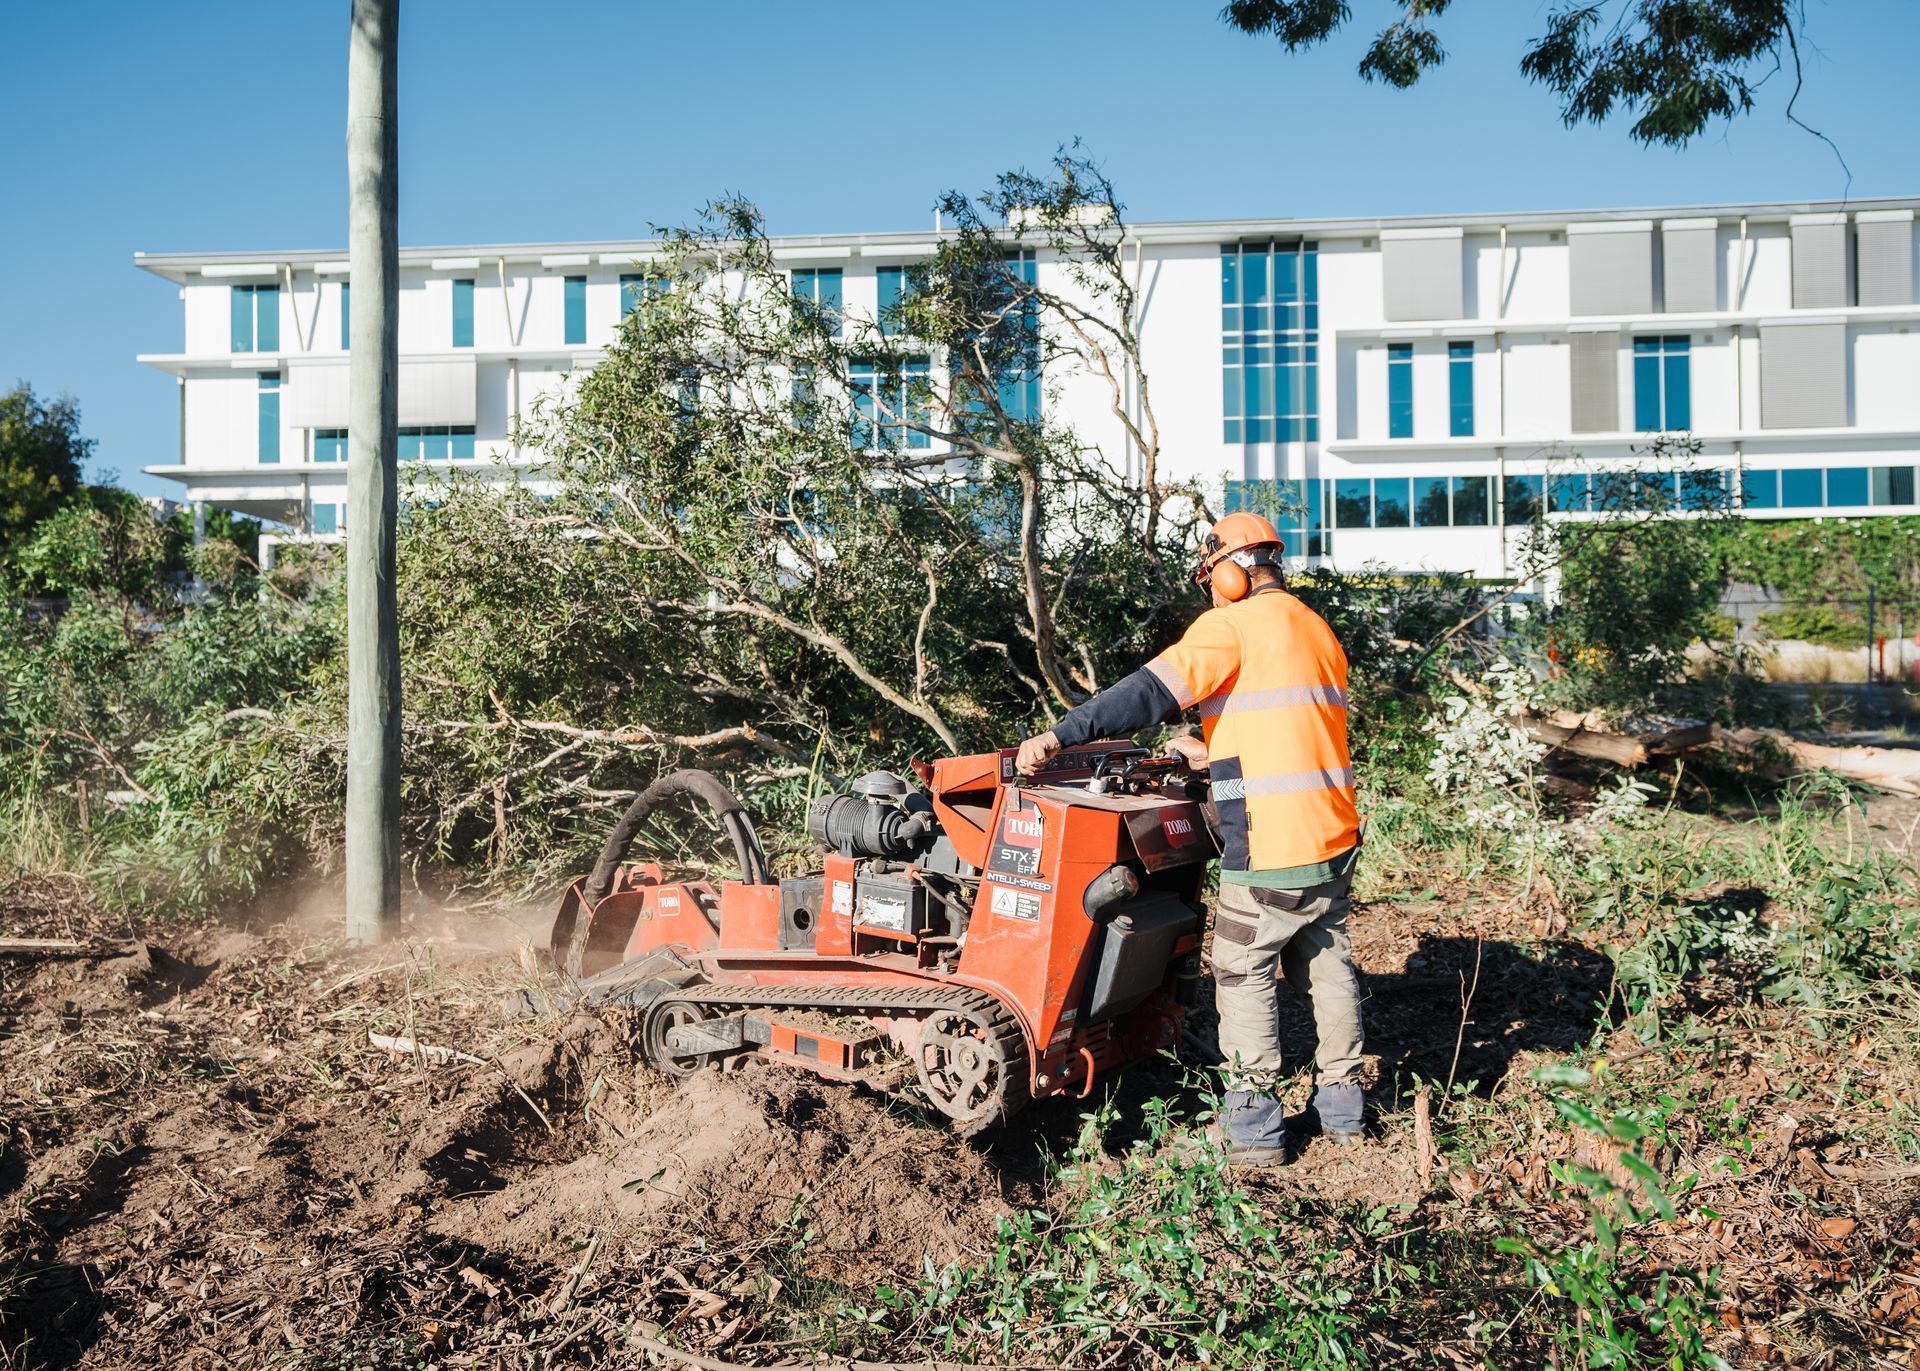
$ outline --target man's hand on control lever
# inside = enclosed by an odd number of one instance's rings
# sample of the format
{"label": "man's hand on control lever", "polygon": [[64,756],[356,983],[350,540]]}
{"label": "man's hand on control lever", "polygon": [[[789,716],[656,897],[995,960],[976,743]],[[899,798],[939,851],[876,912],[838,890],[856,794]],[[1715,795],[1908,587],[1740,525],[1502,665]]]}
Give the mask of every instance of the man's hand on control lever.
{"label": "man's hand on control lever", "polygon": [[1209,756],[1204,741],[1197,737],[1186,735],[1169,739],[1165,750],[1167,755],[1181,760],[1193,773],[1205,773],[1209,767]]}
{"label": "man's hand on control lever", "polygon": [[1016,758],[1016,769],[1023,775],[1033,775],[1047,761],[1061,750],[1061,743],[1054,732],[1050,731],[1023,741],[1019,746]]}

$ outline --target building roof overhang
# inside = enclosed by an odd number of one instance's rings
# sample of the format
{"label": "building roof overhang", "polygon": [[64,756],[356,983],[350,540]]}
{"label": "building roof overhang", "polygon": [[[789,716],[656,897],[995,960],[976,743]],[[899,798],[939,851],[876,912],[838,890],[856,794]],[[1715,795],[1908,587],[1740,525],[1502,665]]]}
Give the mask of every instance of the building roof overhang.
{"label": "building roof overhang", "polygon": [[[1564,229],[1570,224],[1684,218],[1787,223],[1797,216],[1920,210],[1920,196],[1841,201],[1783,201],[1684,206],[1436,215],[1159,221],[1125,224],[1120,232],[1127,242],[1167,244],[1366,237],[1399,230],[1456,227],[1472,232]],[[479,271],[498,264],[541,267],[548,258],[566,258],[571,266],[586,257],[602,265],[642,264],[661,255],[669,246],[663,239],[638,239],[426,246],[400,249],[401,266],[432,269],[436,263],[479,261]],[[134,265],[179,284],[196,277],[227,278],[285,268],[344,276],[345,252],[335,247],[270,253],[254,250],[219,253],[135,253]],[[916,231],[774,236],[770,239],[776,257],[798,262],[859,257],[896,260],[930,255],[938,241],[955,233]],[[1032,242],[1039,231],[1026,230],[1024,236]]]}

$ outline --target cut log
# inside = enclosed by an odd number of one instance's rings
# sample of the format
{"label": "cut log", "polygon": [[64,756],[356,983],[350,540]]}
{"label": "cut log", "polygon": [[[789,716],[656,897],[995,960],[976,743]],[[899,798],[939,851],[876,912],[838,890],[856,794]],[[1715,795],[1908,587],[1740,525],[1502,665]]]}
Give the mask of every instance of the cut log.
{"label": "cut log", "polygon": [[1674,757],[1712,740],[1714,730],[1709,722],[1687,719],[1650,718],[1609,725],[1596,714],[1561,710],[1542,715],[1522,714],[1509,721],[1554,751],[1596,759],[1631,768],[1647,765],[1651,760]]}
{"label": "cut log", "polygon": [[1831,747],[1782,737],[1782,742],[1796,766],[1803,769],[1823,769],[1890,793],[1920,797],[1920,750],[1865,746]]}

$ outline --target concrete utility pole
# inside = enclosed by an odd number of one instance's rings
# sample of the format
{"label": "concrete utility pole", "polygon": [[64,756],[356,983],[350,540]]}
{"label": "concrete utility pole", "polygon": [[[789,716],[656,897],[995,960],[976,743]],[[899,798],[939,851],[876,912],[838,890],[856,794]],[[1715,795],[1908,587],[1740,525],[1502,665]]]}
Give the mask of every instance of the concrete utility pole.
{"label": "concrete utility pole", "polygon": [[382,941],[398,929],[400,887],[399,814],[401,739],[401,688],[396,604],[398,204],[397,125],[397,49],[399,0],[352,0],[348,80],[347,154],[350,204],[349,256],[352,291],[347,531],[349,698],[345,832],[346,919],[349,938],[362,944]]}

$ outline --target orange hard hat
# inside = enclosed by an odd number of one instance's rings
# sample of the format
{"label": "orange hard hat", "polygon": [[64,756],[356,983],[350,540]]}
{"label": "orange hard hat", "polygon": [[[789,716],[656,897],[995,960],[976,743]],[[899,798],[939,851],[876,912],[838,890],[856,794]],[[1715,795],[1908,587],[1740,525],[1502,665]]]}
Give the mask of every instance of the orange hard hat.
{"label": "orange hard hat", "polygon": [[1256,514],[1242,511],[1228,514],[1216,522],[1202,539],[1200,560],[1191,576],[1195,585],[1207,586],[1213,579],[1217,569],[1223,578],[1220,587],[1227,600],[1236,601],[1245,597],[1250,587],[1245,567],[1225,560],[1234,553],[1271,547],[1271,553],[1262,554],[1257,560],[1272,566],[1285,549],[1278,530],[1269,520]]}

